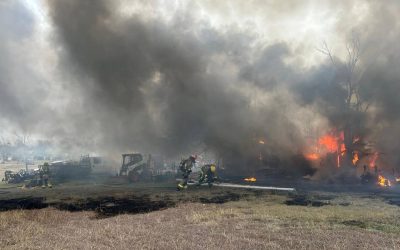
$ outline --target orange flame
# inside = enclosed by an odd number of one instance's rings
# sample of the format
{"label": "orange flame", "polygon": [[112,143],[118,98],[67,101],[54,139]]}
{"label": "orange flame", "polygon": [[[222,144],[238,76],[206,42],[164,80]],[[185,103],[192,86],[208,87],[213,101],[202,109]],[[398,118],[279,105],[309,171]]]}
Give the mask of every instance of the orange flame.
{"label": "orange flame", "polygon": [[384,187],[389,187],[391,186],[391,182],[387,179],[381,175],[379,175],[378,178],[378,185]]}
{"label": "orange flame", "polygon": [[319,144],[325,146],[328,151],[332,153],[337,151],[338,147],[338,145],[337,138],[333,136],[329,135],[326,135],[319,138]]}
{"label": "orange flame", "polygon": [[[318,143],[321,145],[325,146],[326,149],[331,153],[337,152],[341,154],[343,156],[346,150],[345,143],[339,143],[343,141],[343,139],[344,135],[342,131],[339,136],[327,135],[320,137]],[[339,146],[340,144],[340,148]]]}
{"label": "orange flame", "polygon": [[256,182],[256,178],[254,177],[250,177],[248,178],[244,178],[245,181],[250,182]]}
{"label": "orange flame", "polygon": [[[344,142],[344,138],[345,136],[344,131],[339,131],[333,128],[329,133],[322,136],[318,138],[317,143],[306,151],[307,153],[304,154],[305,158],[311,161],[315,161],[321,159],[324,155],[328,153],[335,156],[336,162],[337,167],[340,167],[347,151],[346,145]],[[353,154],[353,165],[356,165],[357,162],[359,162],[360,158],[359,152],[355,151],[353,152],[348,152]],[[353,143],[361,142],[361,138],[357,136],[353,138]]]}
{"label": "orange flame", "polygon": [[376,151],[373,155],[371,160],[370,161],[369,165],[371,168],[374,167],[379,155],[378,154]]}
{"label": "orange flame", "polygon": [[316,153],[309,153],[311,154],[306,154],[305,157],[306,159],[311,160],[317,160],[321,157]]}
{"label": "orange flame", "polygon": [[357,165],[356,164],[359,160],[358,152],[355,152],[353,156],[353,161],[352,159],[353,165]]}
{"label": "orange flame", "polygon": [[340,152],[341,156],[345,156],[344,155],[346,151],[346,148],[344,143],[341,144]]}

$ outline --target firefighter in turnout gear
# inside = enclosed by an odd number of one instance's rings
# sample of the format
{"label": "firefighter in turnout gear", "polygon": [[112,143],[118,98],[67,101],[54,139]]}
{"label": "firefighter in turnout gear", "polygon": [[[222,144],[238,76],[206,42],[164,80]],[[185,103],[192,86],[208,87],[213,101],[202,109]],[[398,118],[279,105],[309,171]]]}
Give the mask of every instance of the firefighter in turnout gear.
{"label": "firefighter in turnout gear", "polygon": [[217,179],[216,174],[216,165],[212,164],[208,164],[201,167],[200,177],[199,178],[198,185],[200,185],[205,182],[207,182],[209,187],[211,187],[215,179]]}
{"label": "firefighter in turnout gear", "polygon": [[39,170],[40,172],[40,181],[42,185],[42,188],[46,188],[47,187],[51,188],[52,186],[50,182],[49,183],[50,173],[49,165],[46,161],[40,168]]}
{"label": "firefighter in turnout gear", "polygon": [[196,161],[197,156],[195,155],[191,155],[188,159],[182,160],[179,166],[179,169],[182,173],[182,181],[178,184],[177,189],[179,191],[187,188],[187,185],[189,177],[192,171],[192,169]]}

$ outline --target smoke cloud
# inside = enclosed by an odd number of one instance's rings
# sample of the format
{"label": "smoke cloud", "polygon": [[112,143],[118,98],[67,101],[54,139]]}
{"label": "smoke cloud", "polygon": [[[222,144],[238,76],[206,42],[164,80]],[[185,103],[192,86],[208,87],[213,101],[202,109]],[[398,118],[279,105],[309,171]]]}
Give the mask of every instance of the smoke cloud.
{"label": "smoke cloud", "polygon": [[[7,42],[0,44],[0,102],[1,122],[55,141],[62,150],[89,151],[116,154],[123,152],[138,151],[164,154],[172,158],[184,156],[191,153],[213,152],[239,172],[256,172],[266,167],[277,167],[287,175],[312,174],[311,165],[302,156],[310,130],[327,130],[331,127],[342,127],[347,116],[343,102],[347,94],[343,86],[346,76],[346,44],[355,36],[361,43],[361,52],[354,80],[368,109],[356,116],[362,125],[358,131],[376,144],[381,151],[392,155],[400,145],[394,139],[400,132],[400,102],[396,95],[400,87],[398,70],[399,50],[396,42],[400,37],[398,3],[394,1],[383,3],[351,1],[344,3],[329,1],[317,6],[308,1],[289,6],[278,1],[265,1],[249,3],[232,3],[230,7],[222,2],[199,1],[191,4],[168,4],[161,1],[128,3],[123,1],[48,1],[41,4],[49,25],[40,36],[40,20],[24,5],[19,2],[0,4],[0,13],[19,13],[20,18],[10,14],[0,15],[0,34]],[[333,54],[336,65],[316,49],[326,37]],[[316,23],[307,23],[306,16],[324,21],[325,27],[318,27]],[[392,165],[400,161],[397,155],[388,158]],[[323,37],[314,37],[321,28]],[[389,23],[392,28],[390,32],[386,32]],[[49,37],[45,42],[38,38]]]}

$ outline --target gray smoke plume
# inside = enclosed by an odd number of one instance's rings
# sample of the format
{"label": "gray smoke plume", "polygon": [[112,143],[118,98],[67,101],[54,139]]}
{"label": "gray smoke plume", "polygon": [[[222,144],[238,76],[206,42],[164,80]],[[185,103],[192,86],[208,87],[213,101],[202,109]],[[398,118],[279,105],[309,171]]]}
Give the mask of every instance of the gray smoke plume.
{"label": "gray smoke plume", "polygon": [[[29,38],[33,32],[33,17],[31,13],[19,3],[16,2],[12,4],[0,3],[0,36],[2,41],[0,45],[0,113],[3,119],[7,119],[17,121],[17,125],[24,127],[26,117],[30,116],[32,110],[39,103],[31,96],[30,98],[30,93],[37,91],[36,87],[26,84],[27,81],[38,81],[37,76],[33,75],[28,65],[24,64],[23,50],[17,50],[18,46],[15,41],[22,41]],[[30,103],[35,103],[31,107]]]}
{"label": "gray smoke plume", "polygon": [[[0,5],[0,13],[17,12],[24,16],[10,32],[6,27],[17,20],[14,15],[0,15],[0,33],[11,42],[0,44],[0,105],[2,119],[27,131],[49,137],[65,150],[84,150],[115,154],[136,150],[167,155],[172,158],[205,151],[213,152],[237,170],[252,172],[264,167],[277,166],[288,174],[312,174],[311,166],[302,156],[307,145],[308,130],[313,126],[319,129],[344,126],[347,116],[344,105],[346,92],[343,86],[346,76],[346,60],[333,52],[336,65],[332,65],[328,57],[309,67],[299,55],[309,50],[310,44],[295,45],[289,40],[276,39],[266,42],[253,30],[254,24],[247,19],[248,28],[232,26],[217,27],[210,22],[196,18],[192,10],[198,8],[223,12],[230,7],[222,2],[212,3],[199,1],[171,14],[167,19],[150,13],[155,3],[137,2],[149,16],[139,13],[125,14],[119,6],[125,1],[49,1],[45,4],[51,20],[49,47],[54,52],[42,56],[55,62],[49,74],[53,77],[43,77],[37,65],[26,65],[39,55],[31,53],[38,45],[24,41],[32,37],[37,26],[33,16],[21,5],[8,3]],[[332,13],[339,16],[335,28],[338,35],[348,41],[355,35],[359,40],[362,48],[356,73],[360,96],[369,106],[367,111],[353,116],[361,125],[358,129],[360,135],[375,143],[379,150],[392,154],[400,146],[394,138],[400,133],[399,116],[400,105],[395,92],[400,88],[398,71],[399,53],[397,43],[399,35],[398,2],[392,1],[386,4],[367,2],[368,7],[358,21],[351,25],[358,1],[342,3],[328,1],[322,6],[328,10],[349,9],[352,13]],[[236,2],[232,5],[247,15],[254,12],[263,16],[262,22],[272,22],[307,12],[306,4],[290,5],[273,1],[251,3]],[[16,49],[9,44],[19,42],[21,48],[27,44],[27,53],[15,54]],[[398,156],[390,158],[392,165],[400,161]],[[284,33],[279,27],[270,30],[279,34]],[[393,28],[390,32],[384,32],[389,22]],[[317,45],[323,38],[314,38]],[[269,13],[266,18],[258,12]],[[231,13],[226,11],[227,18],[231,18]],[[313,53],[323,55],[314,48]]]}
{"label": "gray smoke plume", "polygon": [[[260,137],[265,138],[284,156],[297,154],[296,149],[301,143],[296,128],[279,108],[286,101],[276,99],[268,105],[255,107],[240,85],[248,84],[247,89],[273,89],[277,82],[272,78],[262,83],[257,83],[268,75],[259,75],[257,71],[262,71],[261,67],[268,66],[268,58],[276,57],[271,73],[275,69],[286,70],[280,58],[287,52],[284,45],[274,45],[266,49],[253,65],[244,65],[243,59],[247,56],[245,51],[248,47],[246,36],[235,40],[237,34],[228,32],[221,34],[210,27],[205,26],[199,31],[192,31],[193,23],[180,17],[168,24],[154,20],[145,21],[136,15],[127,19],[113,13],[113,5],[103,0],[94,6],[90,2],[72,1],[53,1],[51,5],[51,15],[59,33],[59,39],[65,48],[69,64],[77,74],[89,80],[78,83],[85,95],[85,103],[90,110],[89,114],[91,122],[87,126],[96,125],[96,129],[104,142],[111,148],[123,148],[136,147],[144,150],[177,156],[183,153],[198,152],[204,148],[235,159],[245,158],[250,156],[256,158],[254,145]],[[235,67],[241,69],[244,81],[232,73]],[[225,64],[213,59],[229,60]]]}

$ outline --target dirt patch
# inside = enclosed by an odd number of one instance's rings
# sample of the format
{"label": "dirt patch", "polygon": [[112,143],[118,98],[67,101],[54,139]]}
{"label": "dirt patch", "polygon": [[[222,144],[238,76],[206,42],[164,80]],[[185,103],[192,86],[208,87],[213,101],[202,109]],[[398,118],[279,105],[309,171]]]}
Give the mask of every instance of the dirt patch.
{"label": "dirt patch", "polygon": [[146,213],[160,210],[176,206],[177,204],[190,202],[208,204],[221,204],[232,201],[237,201],[246,196],[242,194],[231,192],[201,192],[194,195],[187,193],[161,193],[153,195],[149,194],[122,195],[95,197],[80,198],[74,197],[65,197],[57,199],[47,199],[44,197],[30,197],[7,199],[0,200],[0,211],[5,211],[19,209],[39,209],[49,207],[53,207],[62,210],[71,212],[88,211],[94,211],[98,218],[109,217],[121,214],[129,214]]}
{"label": "dirt patch", "polygon": [[5,211],[17,209],[39,209],[44,208],[49,206],[45,203],[45,199],[43,198],[33,197],[29,197],[27,198],[12,199],[6,200],[1,200],[0,203],[0,211]]}
{"label": "dirt patch", "polygon": [[214,196],[210,197],[200,197],[199,200],[200,202],[210,204],[208,203],[222,204],[226,202],[233,201],[237,201],[242,197],[238,194],[229,192],[228,193]]}
{"label": "dirt patch", "polygon": [[394,197],[393,199],[389,199],[387,202],[389,203],[387,204],[394,205],[400,206],[400,198],[395,199]]}
{"label": "dirt patch", "polygon": [[353,226],[363,228],[367,228],[367,224],[366,226],[365,222],[360,221],[356,220],[345,220],[347,221],[343,221],[342,224],[348,226]]}
{"label": "dirt patch", "polygon": [[88,199],[71,202],[52,202],[48,203],[44,198],[33,197],[16,199],[2,200],[0,202],[0,211],[5,211],[19,209],[40,209],[48,207],[54,207],[60,210],[64,210],[72,212],[83,211],[95,211],[99,217],[105,217],[128,213],[134,214],[137,213],[145,213],[155,211],[174,206],[174,202],[168,200],[152,200],[147,196],[141,196],[137,197],[123,198],[106,197],[95,199]]}
{"label": "dirt patch", "polygon": [[320,200],[332,200],[338,197],[334,195],[318,194],[314,194],[311,196],[315,199]]}
{"label": "dirt patch", "polygon": [[289,206],[295,205],[298,206],[308,206],[319,207],[327,205],[330,205],[329,201],[317,200],[311,197],[305,196],[296,196],[291,199],[285,201],[285,204]]}
{"label": "dirt patch", "polygon": [[158,200],[156,201],[152,200],[147,196],[139,196],[141,197],[121,198],[120,199],[113,197],[106,197],[98,199],[88,199],[80,202],[74,203],[65,203],[51,204],[52,207],[55,207],[61,210],[65,210],[73,212],[80,211],[95,211],[100,218],[114,216],[120,214],[127,214],[146,213],[163,209],[170,207],[175,206],[174,202],[167,200]]}

